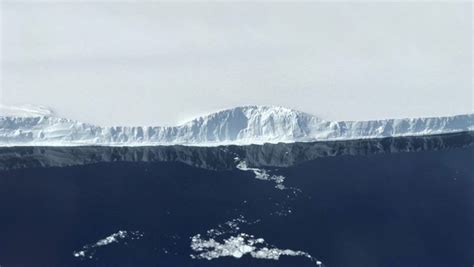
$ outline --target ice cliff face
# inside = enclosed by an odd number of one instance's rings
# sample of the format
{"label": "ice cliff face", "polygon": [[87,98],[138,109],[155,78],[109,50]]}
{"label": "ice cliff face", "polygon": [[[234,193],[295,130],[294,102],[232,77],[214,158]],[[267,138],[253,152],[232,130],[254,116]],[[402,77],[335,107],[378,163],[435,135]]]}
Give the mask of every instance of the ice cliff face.
{"label": "ice cliff face", "polygon": [[181,145],[171,146],[124,147],[110,146],[76,146],[58,147],[54,146],[44,147],[33,146],[29,147],[0,147],[0,171],[5,170],[40,167],[60,167],[85,165],[103,162],[179,162],[195,167],[212,170],[234,170],[238,164],[245,162],[248,168],[283,168],[298,165],[318,158],[340,156],[366,156],[378,154],[408,153],[426,151],[440,151],[464,148],[474,147],[474,131],[460,133],[410,137],[400,137],[377,139],[366,139],[303,143],[305,142],[271,144],[216,147],[182,146]]}
{"label": "ice cliff face", "polygon": [[447,117],[404,119],[395,119],[364,121],[326,121],[309,114],[281,107],[257,106],[246,106],[225,110],[198,118],[178,126],[170,127],[103,127],[58,117],[52,112],[44,108],[35,108],[31,106],[18,108],[0,109],[0,146],[42,146],[97,145],[131,146],[142,145],[212,145],[235,144],[252,144],[286,142],[302,142],[328,140],[360,139],[402,136],[413,136],[439,134],[469,131],[474,130],[474,114],[462,115]]}

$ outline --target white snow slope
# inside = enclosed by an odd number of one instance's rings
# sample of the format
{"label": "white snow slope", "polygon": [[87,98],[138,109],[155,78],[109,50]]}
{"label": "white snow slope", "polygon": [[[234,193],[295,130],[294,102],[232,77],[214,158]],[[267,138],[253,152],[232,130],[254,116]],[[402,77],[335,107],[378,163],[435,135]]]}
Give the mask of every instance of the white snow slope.
{"label": "white snow slope", "polygon": [[10,108],[0,107],[0,146],[68,146],[91,145],[118,146],[181,145],[209,146],[234,144],[241,145],[248,144],[304,142],[316,141],[356,139],[443,134],[474,130],[474,114],[470,114],[445,117],[423,118],[392,119],[365,121],[326,121],[315,116],[287,108],[268,106],[248,106],[238,107],[217,112],[206,116],[200,117],[178,126],[170,127],[102,127],[59,117],[49,110],[43,107],[26,106]]}

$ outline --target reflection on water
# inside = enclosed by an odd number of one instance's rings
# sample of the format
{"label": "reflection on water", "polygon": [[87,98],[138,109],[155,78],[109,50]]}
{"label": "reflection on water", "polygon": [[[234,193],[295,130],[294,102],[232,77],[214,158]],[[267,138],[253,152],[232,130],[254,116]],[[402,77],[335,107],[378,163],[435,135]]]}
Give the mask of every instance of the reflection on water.
{"label": "reflection on water", "polygon": [[249,167],[287,167],[323,157],[351,155],[355,156],[388,153],[413,152],[443,150],[471,146],[474,142],[474,132],[465,132],[445,135],[358,140],[321,142],[307,143],[273,144],[242,146],[200,147],[178,146],[132,147],[14,147],[0,148],[0,170],[34,167],[59,167],[81,165],[104,162],[181,162],[196,167],[214,170],[232,169],[236,167],[235,161],[236,157],[244,160]]}
{"label": "reflection on water", "polygon": [[145,266],[215,267],[250,266],[269,267],[340,266],[389,267],[408,266],[453,267],[470,266],[474,261],[474,163],[474,133],[460,133],[450,135],[369,140],[240,146],[202,147],[171,146],[165,147],[20,147],[0,148],[0,266]]}

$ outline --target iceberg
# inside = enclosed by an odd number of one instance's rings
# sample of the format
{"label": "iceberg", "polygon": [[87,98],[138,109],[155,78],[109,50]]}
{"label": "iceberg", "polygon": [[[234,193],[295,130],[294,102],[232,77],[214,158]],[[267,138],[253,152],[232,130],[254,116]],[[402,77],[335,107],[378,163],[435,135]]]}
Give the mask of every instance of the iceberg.
{"label": "iceberg", "polygon": [[0,146],[128,146],[182,145],[195,146],[240,145],[271,143],[285,143],[365,139],[391,137],[433,135],[474,131],[474,114],[468,114],[442,117],[420,118],[390,119],[362,121],[329,121],[310,114],[283,107],[269,106],[245,106],[228,109],[197,118],[177,126],[126,126],[104,127],[61,117],[45,107],[30,106],[0,107]]}

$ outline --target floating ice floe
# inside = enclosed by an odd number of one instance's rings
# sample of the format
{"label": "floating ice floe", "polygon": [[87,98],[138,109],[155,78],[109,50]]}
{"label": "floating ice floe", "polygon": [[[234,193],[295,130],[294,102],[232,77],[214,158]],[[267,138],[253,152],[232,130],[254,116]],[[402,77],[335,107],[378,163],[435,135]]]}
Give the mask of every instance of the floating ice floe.
{"label": "floating ice floe", "polygon": [[260,259],[279,260],[281,256],[300,256],[308,258],[313,261],[317,262],[311,255],[305,252],[288,249],[281,249],[273,247],[266,243],[263,238],[257,238],[252,235],[244,233],[239,234],[219,241],[213,238],[205,239],[199,233],[191,238],[191,248],[196,254],[189,255],[194,259],[205,259],[210,260],[222,257],[229,257],[240,258],[247,254],[254,258]]}
{"label": "floating ice floe", "polygon": [[263,169],[254,168],[248,167],[247,163],[245,161],[241,161],[237,156],[234,160],[239,163],[237,163],[236,168],[242,171],[251,171],[255,174],[255,178],[261,180],[272,181],[276,184],[275,188],[282,190],[287,189],[284,185],[285,177],[281,175],[273,175],[269,174],[267,170]]}
{"label": "floating ice floe", "polygon": [[95,243],[86,245],[80,249],[82,250],[74,251],[73,256],[79,258],[87,258],[92,259],[96,252],[97,248],[111,244],[120,242],[122,240],[135,240],[140,239],[144,236],[141,232],[137,231],[127,231],[121,230],[117,232],[112,234],[111,235],[99,240]]}
{"label": "floating ice floe", "polygon": [[251,225],[260,222],[260,220],[256,220],[251,222],[247,221],[243,215],[241,215],[238,217],[230,220],[218,225],[215,229],[211,229],[206,232],[208,237],[213,237],[213,238],[221,236],[225,234],[234,234],[241,230],[241,225]]}
{"label": "floating ice floe", "polygon": [[[243,215],[218,225],[217,229],[212,229],[207,231],[205,236],[198,234],[191,237],[191,248],[195,253],[189,256],[194,259],[204,259],[211,260],[223,257],[229,257],[240,258],[245,255],[249,255],[254,258],[260,259],[279,260],[281,256],[297,256],[306,257],[320,266],[322,263],[314,258],[306,252],[287,249],[280,249],[270,245],[262,238],[257,238],[253,235],[238,232],[243,224],[249,225],[260,222],[259,220],[249,223]],[[223,236],[229,236],[226,238]]]}

